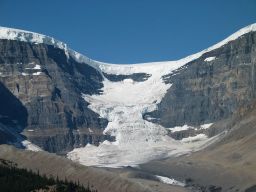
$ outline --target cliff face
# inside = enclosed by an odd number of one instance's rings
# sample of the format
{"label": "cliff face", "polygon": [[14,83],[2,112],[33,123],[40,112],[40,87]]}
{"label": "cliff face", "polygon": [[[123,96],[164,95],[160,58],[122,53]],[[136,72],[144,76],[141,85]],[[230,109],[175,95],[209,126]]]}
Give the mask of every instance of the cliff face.
{"label": "cliff face", "polygon": [[238,108],[242,106],[246,108],[255,96],[256,92],[255,88],[256,78],[256,73],[255,69],[256,61],[256,32],[250,32],[231,42],[219,48],[204,54],[199,58],[188,63],[184,66],[173,73],[165,76],[164,79],[165,82],[172,85],[158,106],[158,109],[150,113],[146,113],[144,117],[151,116],[152,122],[159,123],[165,127],[170,127],[181,126],[185,124],[197,126],[206,123],[215,122],[228,117],[235,112]]}
{"label": "cliff face", "polygon": [[29,140],[46,150],[52,152],[64,152],[70,150],[76,146],[84,145],[88,143],[98,144],[99,141],[107,139],[102,133],[107,124],[107,120],[100,118],[98,114],[88,109],[88,103],[83,99],[81,94],[100,94],[100,89],[103,85],[102,82],[103,78],[97,70],[86,64],[77,62],[70,57],[68,58],[63,50],[56,48],[52,45],[36,44],[11,40],[0,40],[0,80],[1,98],[0,121],[2,125],[15,127],[18,132],[22,132],[27,136]]}

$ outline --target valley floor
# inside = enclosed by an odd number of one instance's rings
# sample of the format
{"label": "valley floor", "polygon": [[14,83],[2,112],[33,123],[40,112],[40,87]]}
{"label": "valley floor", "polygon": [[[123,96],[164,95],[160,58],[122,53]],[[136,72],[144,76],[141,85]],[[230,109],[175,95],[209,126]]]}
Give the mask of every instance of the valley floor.
{"label": "valley floor", "polygon": [[17,164],[21,168],[31,169],[36,173],[38,169],[41,174],[45,174],[48,176],[58,177],[63,180],[66,178],[70,181],[78,182],[86,187],[89,182],[91,189],[96,189],[100,192],[166,192],[172,191],[183,192],[189,191],[183,187],[168,185],[155,180],[144,178],[139,178],[135,176],[131,175],[126,175],[124,171],[116,172],[120,169],[111,169],[101,168],[87,167],[73,162],[63,157],[52,154],[45,152],[36,152],[18,149],[11,146],[5,145],[0,145],[0,158],[11,161]]}

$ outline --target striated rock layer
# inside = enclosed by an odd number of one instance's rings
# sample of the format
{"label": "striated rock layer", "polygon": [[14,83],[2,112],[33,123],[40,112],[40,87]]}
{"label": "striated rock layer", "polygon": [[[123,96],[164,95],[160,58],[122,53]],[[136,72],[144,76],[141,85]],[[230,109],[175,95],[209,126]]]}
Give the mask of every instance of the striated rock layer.
{"label": "striated rock layer", "polygon": [[103,79],[100,73],[92,67],[83,63],[79,63],[70,57],[68,58],[63,50],[50,45],[42,44],[36,44],[13,40],[8,40],[2,39],[0,42],[0,72],[1,70],[0,80],[1,108],[0,121],[2,125],[15,127],[19,132],[22,131],[27,136],[29,140],[46,150],[52,152],[63,152],[71,150],[76,146],[82,146],[88,143],[98,144],[101,141],[107,139],[102,133],[107,124],[107,120],[100,118],[98,114],[87,108],[88,104],[81,96],[81,92],[89,94],[99,94]]}
{"label": "striated rock layer", "polygon": [[[248,105],[255,97],[256,93],[256,89],[255,85],[256,81],[256,72],[255,68],[256,62],[256,32],[250,32],[216,49],[206,53],[200,57],[188,63],[184,67],[177,70],[173,73],[165,76],[164,79],[166,83],[171,83],[172,85],[158,106],[156,111],[149,113],[153,117],[157,119],[157,122],[166,127],[174,127],[178,125],[180,126],[185,124],[198,125],[208,122],[214,122],[228,117],[241,106]],[[206,59],[208,58],[213,58],[210,60]]]}

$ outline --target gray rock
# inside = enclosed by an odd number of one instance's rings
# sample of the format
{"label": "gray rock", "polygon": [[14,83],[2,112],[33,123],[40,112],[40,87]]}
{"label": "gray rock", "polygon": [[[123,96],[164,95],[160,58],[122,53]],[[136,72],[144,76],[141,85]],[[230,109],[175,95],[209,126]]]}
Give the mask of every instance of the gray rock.
{"label": "gray rock", "polygon": [[[256,32],[250,32],[231,42],[219,48],[204,54],[199,58],[187,64],[173,73],[164,77],[164,81],[172,85],[158,106],[158,109],[150,113],[145,113],[143,117],[150,116],[154,118],[151,122],[158,123],[165,127],[170,127],[181,126],[185,124],[195,126],[206,123],[216,122],[229,117],[240,107],[248,108],[255,97],[256,91],[255,92],[256,74],[255,68],[256,62]],[[209,57],[216,57],[215,60],[209,61],[204,60]]]}
{"label": "gray rock", "polygon": [[123,81],[125,79],[132,79],[133,81],[140,82],[146,81],[151,75],[150,74],[142,73],[134,73],[130,75],[119,75],[113,74],[103,73],[104,76],[109,80],[114,82]]}
{"label": "gray rock", "polygon": [[[0,67],[1,73],[0,80],[1,84],[0,88],[9,94],[9,100],[5,99],[1,101],[7,105],[1,105],[1,112],[0,124],[9,125],[11,121],[17,123],[12,125],[20,132],[23,128],[23,133],[33,142],[48,151],[61,153],[73,149],[74,146],[83,146],[87,143],[92,143],[97,144],[101,141],[107,139],[102,133],[108,122],[97,114],[88,108],[88,104],[82,97],[82,93],[87,94],[100,94],[102,86],[102,75],[94,68],[84,63],[78,63],[70,57],[68,59],[63,50],[54,47],[50,45],[40,44],[33,44],[19,41],[7,40],[0,40]],[[92,131],[87,131],[80,134],[78,130],[88,129],[89,127]],[[3,113],[7,113],[9,119],[4,120]],[[34,67],[39,64],[41,68]],[[35,74],[41,72],[40,76]],[[5,93],[0,92],[1,96]]]}

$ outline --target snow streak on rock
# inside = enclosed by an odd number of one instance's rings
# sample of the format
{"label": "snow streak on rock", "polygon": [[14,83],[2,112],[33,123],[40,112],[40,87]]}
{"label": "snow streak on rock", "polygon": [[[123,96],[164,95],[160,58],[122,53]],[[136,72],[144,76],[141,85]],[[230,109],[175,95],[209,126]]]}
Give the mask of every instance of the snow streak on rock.
{"label": "snow streak on rock", "polygon": [[185,185],[185,183],[180,182],[174,179],[170,178],[157,175],[156,176],[159,180],[160,182],[171,185],[175,185],[184,187]]}
{"label": "snow streak on rock", "polygon": [[22,144],[25,148],[27,150],[38,152],[39,151],[43,151],[40,147],[34,144],[27,140],[24,140],[21,142]]}
{"label": "snow streak on rock", "polygon": [[209,62],[215,60],[217,58],[215,57],[209,57],[204,60],[205,61]]}
{"label": "snow streak on rock", "polygon": [[181,126],[171,127],[173,128],[168,128],[172,133],[177,132],[183,131],[191,129],[195,130],[206,129],[210,128],[213,124],[214,123],[207,123],[209,124],[204,124],[196,127],[192,126],[185,125]]}

